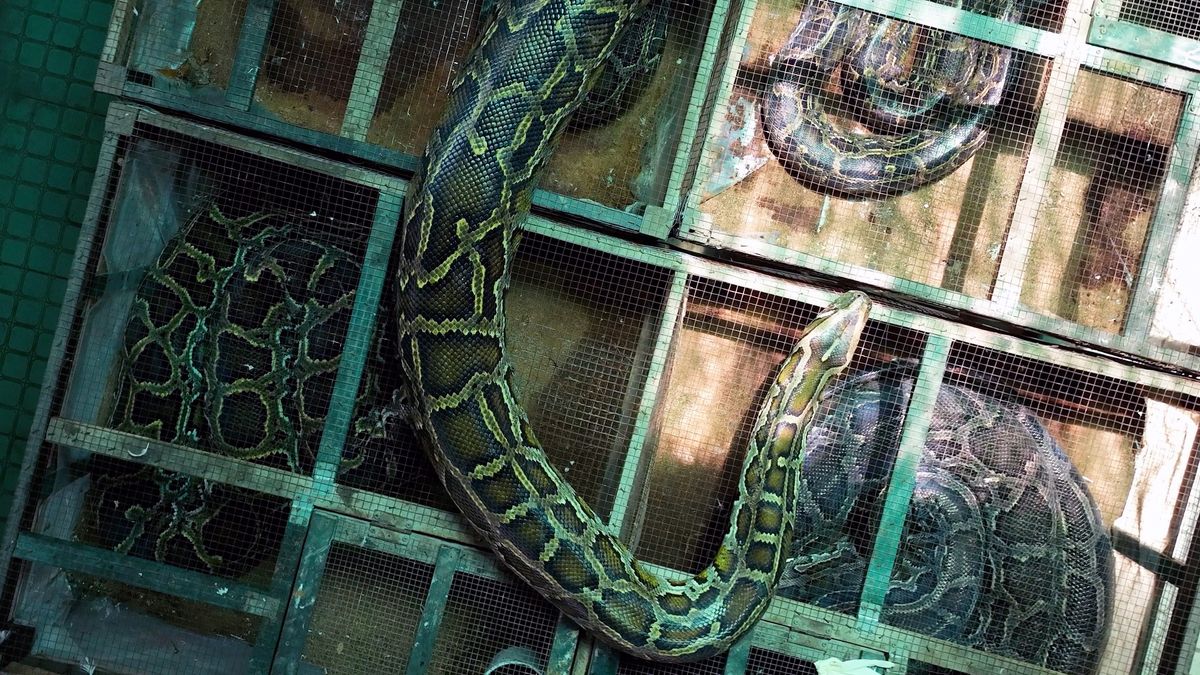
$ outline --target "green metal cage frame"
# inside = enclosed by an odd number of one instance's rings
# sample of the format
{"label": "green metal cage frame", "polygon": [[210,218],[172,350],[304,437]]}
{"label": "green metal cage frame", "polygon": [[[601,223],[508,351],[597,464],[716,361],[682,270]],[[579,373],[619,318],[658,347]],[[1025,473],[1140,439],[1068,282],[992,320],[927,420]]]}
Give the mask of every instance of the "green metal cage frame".
{"label": "green metal cage frame", "polygon": [[[0,551],[0,569],[18,560],[80,572],[263,618],[251,665],[253,671],[293,672],[299,662],[329,549],[335,540],[421,561],[436,567],[423,614],[435,633],[453,573],[464,572],[493,578],[504,576],[458,514],[336,484],[335,467],[349,421],[346,411],[330,413],[322,436],[317,470],[309,477],[49,415],[55,393],[52,386],[43,391],[29,447],[60,444],[238,486],[291,500],[289,527],[269,587],[261,588],[134,558],[86,545],[20,530],[39,453],[26,453],[13,514]],[[954,343],[964,343],[1190,397],[1200,397],[1200,382],[1192,377],[1114,361],[1101,356],[967,326],[884,301],[872,311],[873,321],[926,335],[914,403],[907,418],[857,616],[849,616],[781,598],[774,601],[765,619],[726,659],[725,673],[741,675],[752,646],[800,658],[886,655],[900,665],[890,672],[904,674],[911,660],[972,672],[1049,673],[1053,671],[884,625],[879,617],[933,409],[926,402],[939,390]],[[388,254],[405,188],[405,181],[359,167],[353,167],[125,103],[112,105],[96,181],[47,372],[47,383],[59,382],[86,269],[101,224],[109,181],[119,176],[115,163],[118,143],[140,124],[324,172],[378,190],[378,202],[363,275],[334,395],[352,400],[361,377]],[[673,249],[638,243],[532,216],[526,228],[537,235],[662,269],[668,274],[662,321],[649,349],[651,367],[641,388],[632,437],[623,461],[609,524],[612,530],[631,535],[649,461],[647,446],[653,412],[662,401],[664,369],[686,309],[688,279],[701,278],[734,284],[813,305],[825,304],[835,293],[808,284],[734,266]],[[556,628],[549,673],[612,675],[620,665],[616,655],[594,644],[564,620]],[[1199,602],[1188,616],[1177,673],[1196,672],[1195,647],[1200,634]],[[1169,583],[1200,563],[1195,560],[1160,560],[1153,571]],[[433,640],[409,656],[409,673],[426,659]],[[1163,618],[1174,611],[1170,593],[1154,599]],[[1200,490],[1185,494],[1189,514],[1200,513]],[[1139,672],[1158,672],[1153,651],[1143,654]],[[683,573],[659,568],[666,575]]]}
{"label": "green metal cage frame", "polygon": [[[1020,297],[1037,209],[1022,209],[1013,215],[991,298],[982,298],[791,249],[756,238],[721,233],[701,209],[699,186],[704,184],[703,166],[698,168],[680,215],[679,238],[707,246],[730,250],[895,291],[934,305],[954,308],[1040,332],[1198,371],[1200,356],[1151,333],[1151,324],[1166,266],[1183,212],[1200,142],[1200,60],[1200,43],[1114,19],[1120,0],[1097,0],[1093,20],[1089,0],[1067,0],[1064,27],[1058,32],[1011,23],[926,0],[838,0],[841,4],[1026,52],[1051,60],[1046,89],[1068,101],[1080,71],[1085,68],[1177,92],[1183,96],[1183,109],[1172,147],[1172,160],[1149,231],[1136,284],[1128,304],[1126,319],[1119,334],[1105,332],[1023,306]],[[1038,192],[1046,183],[1058,152],[1067,120],[1067,106],[1043,105],[1038,115],[1033,142],[1016,201],[1038,203]],[[731,10],[732,41],[709,101],[725,101],[732,90],[750,22],[760,0],[747,0]],[[706,133],[700,144],[700,158],[710,151],[720,122],[719,114],[705,122]]]}
{"label": "green metal cage frame", "polygon": [[[410,173],[418,168],[420,156],[366,142],[366,136],[379,96],[382,77],[404,0],[381,0],[373,3],[364,44],[373,48],[364,52],[356,68],[352,90],[337,136],[266,117],[252,110],[253,95],[272,17],[276,9],[276,0],[249,0],[238,42],[231,80],[222,101],[214,102],[190,96],[186,90],[143,83],[126,67],[132,39],[136,0],[116,0],[96,79],[96,88],[100,91],[229,124],[381,164]],[[534,206],[597,222],[613,228],[663,238],[670,234],[680,202],[686,168],[697,134],[699,116],[717,55],[717,44],[727,14],[728,0],[717,0],[699,48],[693,81],[662,109],[683,109],[684,113],[679,133],[672,145],[671,159],[657,169],[665,175],[666,192],[662,203],[646,205],[644,214],[631,213],[584,199],[566,196],[543,189],[535,191]]]}

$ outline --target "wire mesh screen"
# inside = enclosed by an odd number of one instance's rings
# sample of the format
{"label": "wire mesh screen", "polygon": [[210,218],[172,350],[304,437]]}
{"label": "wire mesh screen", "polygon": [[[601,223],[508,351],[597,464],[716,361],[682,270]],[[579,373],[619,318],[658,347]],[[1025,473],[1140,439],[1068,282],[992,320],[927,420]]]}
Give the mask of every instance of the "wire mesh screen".
{"label": "wire mesh screen", "polygon": [[[714,121],[694,192],[702,224],[693,225],[697,235],[786,260],[796,251],[840,264],[865,267],[933,286],[987,297],[1015,204],[1039,109],[1048,93],[1043,84],[1050,62],[1045,58],[821,0],[809,3],[759,4],[743,34],[745,47],[728,98],[714,100]],[[1010,3],[976,3],[975,11],[1011,19],[1019,15]]]}
{"label": "wire mesh screen", "polygon": [[816,675],[816,669],[810,662],[763,649],[751,648],[746,669],[746,675]]}
{"label": "wire mesh screen", "polygon": [[1135,2],[1112,3],[1119,8],[1118,18],[1183,37],[1200,40],[1200,14],[1194,4],[1177,0],[1142,0]]}
{"label": "wire mesh screen", "polygon": [[421,610],[434,572],[431,566],[379,552],[361,549],[336,541],[331,548],[314,606],[314,612],[303,653],[303,660],[333,673],[400,672],[408,662],[421,620]]}
{"label": "wire mesh screen", "polygon": [[[551,460],[598,514],[608,515],[620,485],[622,462],[633,433],[655,339],[660,327],[670,273],[660,268],[532,234],[526,234],[518,252],[507,309],[508,347],[515,365],[520,396]],[[398,373],[394,363],[383,355],[391,342],[381,334],[381,349],[368,367],[363,386],[374,385],[380,393],[369,399],[362,393],[346,455],[379,458],[339,477],[342,484],[448,510],[454,509],[398,410],[384,422],[401,382],[385,378]],[[374,452],[360,453],[355,446],[376,448]]]}
{"label": "wire mesh screen", "polygon": [[[178,633],[195,645],[195,654],[179,652],[178,666],[232,641],[207,672],[241,671],[250,657],[258,630],[233,630],[220,616],[234,612],[249,626],[277,613],[275,591],[293,568],[305,521],[289,497],[306,491],[319,464],[337,467],[340,446],[321,454],[326,419],[333,407],[353,405],[350,395],[339,401],[334,392],[361,282],[383,272],[364,263],[380,190],[287,163],[282,153],[218,133],[138,122],[108,137],[82,248],[66,304],[74,310],[56,357],[62,368],[45,393],[50,416],[33,475],[35,499],[24,506],[24,526],[16,555],[112,577],[103,584],[79,584],[69,575],[42,589],[35,564],[21,578],[16,597],[66,608],[90,594],[99,597],[127,582],[147,591],[110,593],[111,606],[79,623],[67,610],[31,614],[41,636],[75,630],[109,661],[155,651]],[[154,665],[124,664],[113,672],[166,672],[165,655]],[[169,626],[178,619],[196,623],[186,635]],[[138,117],[121,108],[109,121]],[[106,636],[126,624],[131,637]],[[139,615],[114,613],[122,607],[137,608]]]}
{"label": "wire mesh screen", "polygon": [[[74,466],[86,465],[91,483],[88,540],[131,554],[196,569],[238,576],[271,559],[287,520],[288,500],[135,463],[151,449],[120,434],[191,448],[302,475],[313,471],[347,332],[373,212],[373,198],[366,188],[148,127],[120,144],[123,173],[109,177],[113,192],[102,217],[101,235],[82,294],[91,300],[80,309],[71,346],[67,347],[68,377],[51,413],[63,419],[121,433],[97,436],[57,454],[58,470],[65,478]],[[79,451],[109,449],[115,437],[132,446],[122,453],[89,457]],[[210,478],[227,481],[239,469],[212,468]],[[207,462],[200,454],[184,461]]]}
{"label": "wire mesh screen", "polygon": [[[443,112],[453,80],[459,75],[473,46],[497,15],[499,3],[491,0],[348,1],[284,0],[268,14],[244,0],[140,0],[132,5],[125,57],[134,96],[147,96],[146,86],[177,107],[225,117],[231,114],[267,131],[377,158],[380,150],[402,167],[411,169]],[[688,100],[699,69],[712,3],[657,2],[636,21],[572,124],[542,179],[543,189],[619,209],[663,203]],[[233,112],[214,112],[228,106]]]}
{"label": "wire mesh screen", "polygon": [[1023,304],[1107,332],[1119,332],[1129,309],[1128,304],[1139,277],[1147,235],[1169,165],[1170,149],[1179,126],[1184,99],[1182,94],[1086,69],[1080,71],[1070,98],[1066,126],[1048,181],[1034,196],[1040,199],[1021,298]]}
{"label": "wire mesh screen", "polygon": [[[731,506],[738,497],[740,472],[765,392],[781,359],[792,349],[803,327],[812,319],[817,308],[741,286],[695,277],[689,280],[686,312],[678,332],[658,414],[657,432],[651,439],[652,458],[648,471],[649,484],[637,551],[642,559],[695,573],[710,563],[728,530]],[[901,355],[920,354],[921,337],[908,331],[891,334],[872,325],[862,340],[857,364],[863,365]],[[728,383],[722,388],[711,387],[712,382]]]}

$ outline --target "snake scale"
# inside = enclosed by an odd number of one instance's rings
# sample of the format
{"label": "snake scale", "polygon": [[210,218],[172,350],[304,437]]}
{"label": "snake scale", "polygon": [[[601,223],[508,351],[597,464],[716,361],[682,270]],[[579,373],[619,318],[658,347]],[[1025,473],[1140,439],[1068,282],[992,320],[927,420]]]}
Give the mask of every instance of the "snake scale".
{"label": "snake scale", "polygon": [[607,527],[546,458],[514,393],[512,367],[505,350],[505,301],[519,224],[530,208],[532,191],[560,133],[626,24],[640,6],[591,0],[524,0],[500,6],[499,18],[488,27],[454,86],[445,118],[433,134],[405,210],[397,288],[400,359],[407,374],[418,433],[451,499],[509,568],[567,615],[604,642],[635,656],[660,662],[704,659],[727,648],[765,612],[787,557],[799,457],[818,393],[849,361],[867,317],[869,302],[860,294],[845,295],[813,322],[781,369],[759,419],[742,474],[743,493],[731,517],[729,533],[711,565],[684,583],[654,576]]}
{"label": "snake scale", "polygon": [[[110,422],[119,430],[298,472],[311,472],[341,353],[361,267],[350,253],[320,239],[321,225],[294,214],[260,212],[237,218],[226,217],[216,204],[198,211],[149,269],[138,290],[125,330],[120,384]],[[97,534],[115,550],[235,577],[251,568],[277,546],[287,514],[286,502],[192,476],[97,456],[95,460]],[[364,458],[343,457],[342,469],[350,468]]]}
{"label": "snake scale", "polygon": [[[913,495],[882,612],[883,622],[1077,675],[1091,673],[1104,643],[1112,613],[1114,574],[1110,537],[1085,482],[1042,423],[1008,393],[994,396],[995,384],[954,368],[938,392],[924,449],[916,466]],[[919,366],[914,360],[901,360],[837,381],[820,404],[806,450],[792,560],[780,584],[779,594],[845,612],[856,611],[873,542],[869,540],[886,494]]]}
{"label": "snake scale", "polygon": [[[986,121],[999,101],[1008,80],[1012,51],[955,34],[934,30],[824,0],[808,0],[799,21],[782,49],[772,57],[770,83],[761,105],[764,134],[769,146],[785,170],[800,183],[817,191],[855,199],[876,199],[908,192],[938,180],[957,169],[981,147],[987,136]],[[851,117],[867,126],[871,133],[852,133],[829,117],[819,85],[840,71],[843,105]],[[970,0],[960,3],[963,9],[1010,21],[1020,20],[1020,7],[1011,0]]]}

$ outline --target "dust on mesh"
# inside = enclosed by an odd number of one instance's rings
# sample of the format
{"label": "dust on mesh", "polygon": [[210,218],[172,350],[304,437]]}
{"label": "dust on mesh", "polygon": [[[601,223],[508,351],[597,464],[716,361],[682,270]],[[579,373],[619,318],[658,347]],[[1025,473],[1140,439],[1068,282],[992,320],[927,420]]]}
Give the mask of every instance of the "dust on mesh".
{"label": "dust on mesh", "polygon": [[333,673],[396,672],[406,667],[421,620],[422,610],[434,570],[428,565],[379,552],[361,549],[341,542],[333,542],[320,584],[304,649],[304,659]]}

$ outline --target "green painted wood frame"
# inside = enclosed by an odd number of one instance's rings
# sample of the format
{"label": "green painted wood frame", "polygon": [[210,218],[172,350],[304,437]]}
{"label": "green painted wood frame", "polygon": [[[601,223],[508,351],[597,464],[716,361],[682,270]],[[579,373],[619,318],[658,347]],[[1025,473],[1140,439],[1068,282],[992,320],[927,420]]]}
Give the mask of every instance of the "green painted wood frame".
{"label": "green painted wood frame", "polygon": [[[1200,356],[1149,332],[1167,261],[1179,222],[1200,143],[1199,73],[1191,71],[1200,52],[1173,40],[1160,49],[1147,50],[1145,57],[1117,51],[1110,43],[1094,39],[1102,19],[1093,23],[1089,12],[1090,0],[1067,0],[1065,29],[1055,32],[1013,24],[925,0],[842,0],[841,4],[964,35],[1052,59],[1046,95],[1063,97],[1063,105],[1043,105],[1038,115],[1032,147],[1016,202],[1037,203],[1037,194],[1046,183],[1061,141],[1069,98],[1080,68],[1087,68],[1179,92],[1184,98],[1182,115],[1175,136],[1169,170],[1148,235],[1148,241],[1121,332],[1110,334],[1021,305],[1020,297],[1037,209],[1018,210],[1005,237],[1004,253],[990,297],[981,298],[784,247],[755,238],[723,233],[700,208],[700,190],[706,179],[705,166],[698,163],[680,217],[678,236],[685,240],[782,263],[900,293],[932,306],[947,307],[1069,340],[1094,345],[1200,372]],[[747,34],[758,0],[745,0],[731,8],[732,44],[726,52],[711,102],[727,100],[739,70],[736,55],[743,53]],[[711,154],[722,116],[710,114],[704,124],[706,134],[696,158]],[[1100,7],[1106,7],[1119,0],[1101,0]],[[1122,31],[1150,31],[1123,25]]]}

